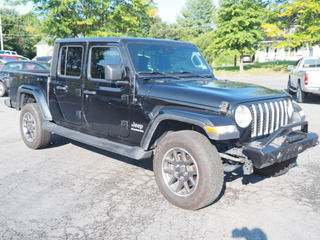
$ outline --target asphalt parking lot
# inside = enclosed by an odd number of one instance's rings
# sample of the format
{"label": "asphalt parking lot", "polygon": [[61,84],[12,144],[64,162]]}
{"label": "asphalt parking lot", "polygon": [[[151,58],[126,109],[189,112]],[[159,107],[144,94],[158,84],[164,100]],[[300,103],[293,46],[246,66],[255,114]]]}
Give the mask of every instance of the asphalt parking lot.
{"label": "asphalt parking lot", "polygon": [[[56,135],[52,136],[50,147],[42,150],[31,150],[24,145],[19,132],[19,112],[4,105],[4,98],[0,98],[0,239],[251,239],[286,239],[295,240],[308,239],[320,239],[320,164],[320,145],[299,155],[296,166],[286,174],[275,178],[267,178],[252,174],[244,182],[241,169],[225,176],[225,186],[219,200],[214,204],[198,211],[187,211],[171,205],[161,194],[156,184],[153,173],[152,159],[137,161],[81,144]],[[320,134],[320,96],[312,96],[307,103],[301,104],[309,122],[309,130]],[[279,89],[286,89],[287,76],[280,75],[269,77],[227,77],[232,80],[247,81]]]}

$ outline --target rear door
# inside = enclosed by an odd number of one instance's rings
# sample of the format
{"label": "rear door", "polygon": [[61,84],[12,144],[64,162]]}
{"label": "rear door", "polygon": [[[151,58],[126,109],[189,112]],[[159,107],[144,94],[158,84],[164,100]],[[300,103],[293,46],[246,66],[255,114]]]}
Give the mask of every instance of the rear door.
{"label": "rear door", "polygon": [[82,91],[81,89],[83,77],[83,67],[84,51],[85,47],[84,44],[73,44],[71,45],[61,45],[59,53],[59,60],[57,68],[58,68],[56,80],[51,82],[53,89],[54,94],[57,101],[57,104],[63,119],[62,122],[65,122],[73,124],[80,125],[82,121]]}
{"label": "rear door", "polygon": [[108,137],[108,136],[119,137],[127,137],[129,133],[128,127],[129,117],[128,97],[130,92],[130,85],[117,85],[115,81],[111,81],[105,78],[105,66],[111,64],[121,65],[122,71],[122,80],[127,80],[125,74],[124,67],[119,47],[115,44],[107,43],[102,44],[100,43],[92,43],[89,48],[88,61],[88,72],[84,87],[84,113],[88,129],[96,134],[102,135]]}

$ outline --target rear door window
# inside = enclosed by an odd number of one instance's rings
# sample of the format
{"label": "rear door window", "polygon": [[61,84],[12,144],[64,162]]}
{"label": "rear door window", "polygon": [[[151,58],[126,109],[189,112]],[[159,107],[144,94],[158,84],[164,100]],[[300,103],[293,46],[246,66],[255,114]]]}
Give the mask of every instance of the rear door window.
{"label": "rear door window", "polygon": [[60,55],[59,71],[59,75],[63,76],[76,77],[80,77],[81,75],[82,64],[83,48],[82,46],[65,46],[61,48]]}

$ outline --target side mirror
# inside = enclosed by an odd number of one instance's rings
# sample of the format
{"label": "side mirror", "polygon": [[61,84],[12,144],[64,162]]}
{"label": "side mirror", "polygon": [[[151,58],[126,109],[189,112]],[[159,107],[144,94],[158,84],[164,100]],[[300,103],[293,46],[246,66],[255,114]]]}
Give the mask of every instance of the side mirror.
{"label": "side mirror", "polygon": [[122,70],[121,65],[115,64],[109,64],[105,66],[105,79],[109,81],[117,81],[122,79]]}
{"label": "side mirror", "polygon": [[290,71],[294,69],[294,66],[293,65],[289,65],[287,68],[289,71],[290,69]]}

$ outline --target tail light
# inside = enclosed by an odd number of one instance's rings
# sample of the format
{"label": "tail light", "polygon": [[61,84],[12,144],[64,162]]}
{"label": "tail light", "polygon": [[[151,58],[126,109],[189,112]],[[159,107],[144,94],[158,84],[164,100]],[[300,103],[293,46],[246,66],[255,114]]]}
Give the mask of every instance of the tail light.
{"label": "tail light", "polygon": [[304,81],[305,85],[308,85],[308,75],[309,74],[305,73]]}

